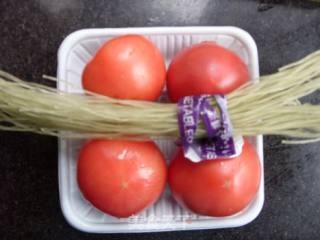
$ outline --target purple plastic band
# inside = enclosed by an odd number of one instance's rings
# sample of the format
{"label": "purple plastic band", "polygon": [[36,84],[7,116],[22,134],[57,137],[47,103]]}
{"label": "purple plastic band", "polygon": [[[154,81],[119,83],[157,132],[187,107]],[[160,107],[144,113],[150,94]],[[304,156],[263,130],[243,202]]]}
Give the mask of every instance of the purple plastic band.
{"label": "purple plastic band", "polygon": [[[221,95],[215,95],[216,102],[220,110],[220,114],[217,113],[214,108],[210,105],[209,101],[210,95],[201,95],[199,96],[187,96],[179,100],[178,105],[178,119],[181,141],[185,156],[192,161],[197,162],[202,160],[215,159],[221,157],[229,157],[235,154],[235,146],[232,134],[232,126],[228,115],[226,99]],[[202,139],[195,139],[195,136],[199,119],[199,115],[201,115],[202,120],[208,135],[208,138]]]}
{"label": "purple plastic band", "polygon": [[178,103],[178,116],[179,128],[183,146],[184,145],[188,145],[193,143],[195,134],[197,129],[199,119],[199,115],[203,101],[209,96],[205,95],[202,95],[200,96],[189,96],[181,98]]}
{"label": "purple plastic band", "polygon": [[235,146],[233,137],[232,132],[232,127],[227,108],[227,102],[226,98],[222,95],[215,95],[215,98],[218,106],[221,112],[220,115],[220,131],[218,135],[220,137],[218,137],[216,145],[217,149],[217,155],[227,157],[231,156],[235,154]]}
{"label": "purple plastic band", "polygon": [[202,120],[207,131],[207,134],[209,138],[217,137],[220,126],[220,122],[219,117],[215,110],[214,109],[210,104],[208,100],[209,99],[206,99],[203,104],[201,113],[200,113],[202,117]]}

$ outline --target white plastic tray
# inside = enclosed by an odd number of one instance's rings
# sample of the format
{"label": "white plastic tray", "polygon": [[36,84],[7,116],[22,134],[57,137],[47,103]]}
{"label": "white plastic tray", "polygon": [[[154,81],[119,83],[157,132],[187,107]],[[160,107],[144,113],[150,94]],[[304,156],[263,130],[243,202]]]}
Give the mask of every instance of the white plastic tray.
{"label": "white plastic tray", "polygon": [[[77,155],[83,141],[59,139],[59,181],[61,208],[66,219],[71,225],[80,230],[88,232],[103,233],[130,232],[145,232],[223,228],[241,226],[250,222],[257,217],[262,208],[264,200],[263,150],[263,143],[262,136],[250,138],[255,145],[261,161],[262,173],[260,188],[254,201],[243,211],[233,216],[216,218],[196,215],[187,211],[179,206],[171,196],[168,187],[157,203],[138,215],[127,219],[118,219],[103,213],[95,208],[87,201],[83,197],[78,188],[76,177],[76,167]],[[132,33],[144,35],[157,45],[165,58],[167,64],[178,51],[187,46],[204,41],[213,41],[232,50],[240,56],[248,66],[252,79],[259,77],[258,57],[256,44],[250,35],[243,30],[233,27],[158,27],[155,28],[88,29],[77,31],[69,35],[61,44],[58,54],[58,78],[73,84],[71,86],[62,82],[58,82],[58,89],[68,92],[81,93],[81,75],[85,65],[94,55],[98,48],[106,41],[114,36]],[[173,142],[168,141],[157,142],[169,162],[175,148]]]}

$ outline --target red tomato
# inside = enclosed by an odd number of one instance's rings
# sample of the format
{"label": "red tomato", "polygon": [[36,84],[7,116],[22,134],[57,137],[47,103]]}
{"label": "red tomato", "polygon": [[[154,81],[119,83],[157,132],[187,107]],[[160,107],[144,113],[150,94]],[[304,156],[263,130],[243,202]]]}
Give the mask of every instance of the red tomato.
{"label": "red tomato", "polygon": [[197,44],[183,50],[176,55],[170,64],[167,75],[167,85],[169,97],[173,102],[177,102],[181,97],[185,96],[205,94],[226,94],[232,91],[249,80],[249,75],[247,67],[239,57],[231,51],[212,42],[202,42],[204,43]]}
{"label": "red tomato", "polygon": [[157,200],[165,187],[167,170],[164,158],[157,146],[152,142],[145,142],[118,140],[110,140],[99,139],[88,142],[82,149],[78,160],[77,177],[79,186],[85,198],[93,204],[97,208],[104,212],[117,217],[128,217],[139,212],[149,206]]}
{"label": "red tomato", "polygon": [[144,37],[139,35],[127,35],[114,38],[103,45],[98,51],[94,58],[88,63],[83,72],[82,81],[83,87],[87,90],[97,93],[115,98],[125,99],[146,100],[156,100],[160,95],[165,82],[166,72],[164,60],[158,48],[150,41]]}
{"label": "red tomato", "polygon": [[255,196],[258,190],[261,174],[260,164],[258,156],[253,146],[246,140],[241,155],[232,159],[225,159],[209,160],[198,163],[194,163],[184,157],[181,148],[169,167],[169,184],[174,197],[179,203],[196,213],[211,216],[228,216],[237,213],[246,207]]}

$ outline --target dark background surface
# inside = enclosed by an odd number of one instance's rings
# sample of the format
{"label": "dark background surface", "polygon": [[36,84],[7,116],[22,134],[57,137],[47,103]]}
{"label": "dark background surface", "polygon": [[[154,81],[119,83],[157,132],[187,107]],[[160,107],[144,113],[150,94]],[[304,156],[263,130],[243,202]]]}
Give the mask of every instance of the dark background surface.
{"label": "dark background surface", "polygon": [[[306,1],[280,1],[264,4],[258,1],[240,0],[196,1],[171,0],[159,1],[86,1],[74,0],[64,1],[52,0],[12,1],[0,0],[0,68],[32,81],[41,82],[40,77],[43,73],[54,75],[56,71],[56,54],[61,41],[70,33],[81,28],[102,27],[165,26],[218,26],[231,25],[240,27],[251,33],[257,43],[260,57],[261,74],[273,72],[279,67],[291,61],[296,60],[311,52],[320,48],[320,8],[315,5],[302,3]],[[57,175],[57,142],[55,138],[17,133],[0,133],[0,239],[151,239],[317,239],[320,234],[320,176],[319,143],[301,146],[290,146],[280,145],[280,139],[276,137],[265,137],[265,205],[259,217],[252,223],[246,226],[234,229],[155,233],[145,234],[111,234],[99,235],[82,233],[69,226],[62,215],[59,203]],[[314,102],[319,103],[319,94],[309,98]]]}

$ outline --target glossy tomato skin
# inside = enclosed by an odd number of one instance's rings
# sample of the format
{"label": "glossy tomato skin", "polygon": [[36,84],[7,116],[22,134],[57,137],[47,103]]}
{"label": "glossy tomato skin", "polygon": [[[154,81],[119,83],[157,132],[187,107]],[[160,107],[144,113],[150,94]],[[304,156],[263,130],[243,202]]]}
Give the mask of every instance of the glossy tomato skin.
{"label": "glossy tomato skin", "polygon": [[249,80],[249,73],[246,65],[236,54],[231,51],[212,42],[202,42],[204,43],[196,44],[183,50],[176,55],[172,61],[167,72],[167,85],[169,97],[173,102],[177,102],[181,97],[185,96],[205,94],[227,94],[234,90]]}
{"label": "glossy tomato skin", "polygon": [[146,100],[156,100],[160,95],[165,83],[166,72],[164,60],[159,50],[151,41],[140,35],[124,35],[113,39],[105,43],[98,51],[93,59],[85,67],[82,77],[82,82],[84,89],[97,93],[115,98],[125,99]]}
{"label": "glossy tomato skin", "polygon": [[182,205],[194,212],[203,215],[219,217],[232,215],[240,211],[246,207],[256,195],[259,187],[261,172],[260,162],[257,154],[253,146],[247,141],[245,141],[242,154],[232,159],[225,159],[209,160],[198,163],[194,163],[184,158],[182,150],[180,149],[170,165],[168,178],[171,191],[175,199]]}
{"label": "glossy tomato skin", "polygon": [[164,189],[166,181],[167,167],[163,156],[157,146],[152,142],[141,142],[135,141],[113,140],[98,139],[88,142],[82,149],[79,156],[77,170],[77,178],[79,187],[85,198],[89,201],[97,208],[104,212],[117,217],[128,217],[139,212],[154,203],[158,198]]}

